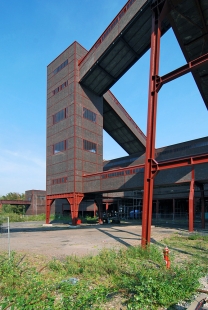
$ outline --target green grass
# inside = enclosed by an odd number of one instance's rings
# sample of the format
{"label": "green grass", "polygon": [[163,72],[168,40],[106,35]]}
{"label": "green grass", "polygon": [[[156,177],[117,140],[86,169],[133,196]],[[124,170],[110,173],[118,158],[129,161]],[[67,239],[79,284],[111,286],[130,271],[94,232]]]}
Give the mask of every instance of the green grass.
{"label": "green grass", "polygon": [[[84,309],[110,309],[106,306],[115,298],[119,298],[119,302],[122,303],[122,309],[134,310],[139,309],[169,309],[179,301],[191,298],[199,286],[199,278],[208,273],[208,253],[207,236],[188,234],[187,236],[177,235],[165,240],[171,251],[171,269],[166,269],[163,258],[161,247],[152,245],[146,251],[139,247],[131,247],[125,250],[103,250],[96,256],[79,257],[69,256],[62,260],[54,259],[46,263],[41,257],[37,258],[33,256],[22,257],[18,254],[13,253],[10,262],[4,254],[0,255],[0,309],[37,309]],[[77,283],[72,283],[72,278],[78,279]]]}
{"label": "green grass", "polygon": [[[36,221],[45,221],[46,217],[46,215],[45,214],[33,215],[23,215],[12,212],[9,213],[5,212],[1,212],[0,215],[0,222],[7,221],[8,216],[11,223],[12,222],[19,222]],[[54,220],[56,216],[52,215],[50,217],[51,220]]]}

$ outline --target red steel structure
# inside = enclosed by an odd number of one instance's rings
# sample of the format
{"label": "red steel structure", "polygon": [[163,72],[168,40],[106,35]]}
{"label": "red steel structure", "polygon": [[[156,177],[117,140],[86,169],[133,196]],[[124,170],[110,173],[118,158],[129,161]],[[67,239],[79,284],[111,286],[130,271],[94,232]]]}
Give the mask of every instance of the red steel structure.
{"label": "red steel structure", "polygon": [[[130,155],[137,153],[140,158],[145,155],[145,162],[132,168],[127,167],[111,170],[113,174],[121,177],[120,188],[132,178],[138,171],[133,169],[144,169],[144,183],[142,226],[142,237],[141,244],[144,248],[150,243],[154,181],[160,171],[171,169],[177,169],[191,167],[190,178],[184,182],[190,183],[189,200],[189,231],[193,231],[194,203],[194,185],[200,188],[202,200],[202,226],[205,227],[204,210],[204,187],[202,183],[195,179],[195,169],[197,165],[208,163],[208,152],[184,156],[157,161],[155,149],[156,123],[158,92],[164,84],[189,72],[192,73],[206,105],[208,108],[208,93],[206,85],[208,73],[208,49],[207,42],[208,28],[205,21],[207,13],[205,0],[188,2],[184,0],[129,0],[102,35],[88,52],[76,41],[48,66],[47,139],[47,186],[46,209],[46,223],[49,223],[51,205],[55,199],[66,198],[70,205],[73,225],[77,224],[79,205],[86,193],[91,193],[100,205],[102,201],[101,194],[105,192],[104,182],[109,181],[108,185],[109,191],[113,192],[119,186],[111,181],[108,173],[103,171],[102,136],[103,127]],[[142,132],[115,97],[108,90],[150,47],[150,69],[148,99],[147,138]],[[160,77],[159,72],[160,42],[161,36],[171,27],[173,28],[187,61],[186,65]],[[202,26],[198,26],[200,21]]]}

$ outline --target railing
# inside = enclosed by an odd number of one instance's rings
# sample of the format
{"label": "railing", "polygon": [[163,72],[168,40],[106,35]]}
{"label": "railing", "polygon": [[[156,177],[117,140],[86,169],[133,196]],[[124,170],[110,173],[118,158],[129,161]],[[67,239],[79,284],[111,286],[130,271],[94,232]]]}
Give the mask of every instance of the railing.
{"label": "railing", "polygon": [[121,19],[131,6],[136,0],[129,0],[121,10],[116,17],[115,17],[111,23],[106,29],[103,33],[95,43],[86,55],[80,60],[79,65],[83,62],[90,53],[98,48],[100,44],[101,44],[111,31],[116,25],[119,21]]}
{"label": "railing", "polygon": [[113,100],[116,104],[129,120],[137,130],[138,130],[145,140],[146,140],[146,136],[145,135],[141,130],[130,116],[128,113],[123,107],[120,103],[112,93],[113,92],[109,91],[108,92],[112,98]]}

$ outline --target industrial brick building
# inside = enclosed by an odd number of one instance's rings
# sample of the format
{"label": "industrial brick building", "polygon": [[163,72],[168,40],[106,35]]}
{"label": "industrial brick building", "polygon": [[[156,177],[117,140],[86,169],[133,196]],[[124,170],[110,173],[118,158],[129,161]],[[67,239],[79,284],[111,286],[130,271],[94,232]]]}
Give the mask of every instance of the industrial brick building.
{"label": "industrial brick building", "polygon": [[[176,203],[177,199],[183,199],[188,201],[187,206],[189,217],[189,229],[193,229],[194,196],[199,203],[202,220],[204,227],[204,216],[208,195],[207,189],[208,179],[208,137],[169,146],[155,150],[155,134],[157,94],[163,84],[187,72],[191,71],[206,105],[208,108],[208,88],[204,86],[207,78],[204,74],[208,69],[207,60],[208,43],[202,33],[208,33],[205,26],[202,31],[196,30],[197,18],[204,25],[207,12],[205,4],[198,6],[191,2],[174,0],[151,1],[143,0],[129,0],[93,46],[89,52],[77,42],[73,43],[47,66],[47,172],[46,189],[47,193],[46,222],[49,223],[50,207],[53,202],[60,199],[59,212],[70,210],[73,224],[77,221],[80,203],[92,206],[95,202],[102,218],[102,205],[107,206],[116,202],[117,206],[122,206],[122,199],[132,195],[128,194],[137,191],[136,199],[140,201],[139,205],[145,215],[143,221],[144,230],[151,223],[152,211],[157,215],[162,204],[158,201],[167,200],[171,201],[172,214],[181,208],[181,204]],[[109,89],[151,46],[150,82],[147,137],[135,123]],[[154,55],[158,50],[160,35],[164,34],[172,26],[188,64],[167,76],[159,77],[157,62]],[[103,161],[103,128],[130,156],[108,161]],[[188,47],[184,42],[188,35],[199,37],[199,41],[204,44],[204,49],[194,41],[190,41]],[[142,233],[145,240],[149,240],[149,232]],[[181,18],[188,11],[189,19]],[[122,197],[115,197],[117,192],[122,193]]]}

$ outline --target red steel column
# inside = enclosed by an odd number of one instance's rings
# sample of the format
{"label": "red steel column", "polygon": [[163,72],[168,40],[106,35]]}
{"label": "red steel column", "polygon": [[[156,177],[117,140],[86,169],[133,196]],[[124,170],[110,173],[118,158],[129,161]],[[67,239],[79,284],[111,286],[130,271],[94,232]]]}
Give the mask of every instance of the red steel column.
{"label": "red steel column", "polygon": [[55,199],[51,199],[47,197],[49,196],[46,196],[46,224],[49,224],[50,220],[50,212],[51,206],[54,200]]}
{"label": "red steel column", "polygon": [[107,201],[106,206],[106,214],[107,212],[109,207],[109,203]]}
{"label": "red steel column", "polygon": [[68,196],[70,197],[67,197],[67,199],[70,204],[71,209],[72,225],[76,226],[77,224],[78,217],[79,205],[82,200],[84,196],[83,194],[79,193],[73,193]]}
{"label": "red steel column", "polygon": [[155,146],[156,124],[157,98],[158,96],[156,90],[156,77],[159,71],[159,62],[160,44],[161,30],[155,13],[153,10],[152,21],[151,46],[150,65],[149,91],[148,100],[148,107],[147,130],[146,153],[145,165],[144,180],[143,208],[142,221],[142,238],[141,243],[142,247],[146,247],[147,244],[150,243],[152,212],[153,186],[152,165],[152,161],[155,156]]}
{"label": "red steel column", "polygon": [[194,177],[195,177],[194,172],[194,168],[192,165],[192,169],[191,174],[192,178],[190,184],[189,202],[189,232],[193,232],[194,226],[194,180],[195,182]]}

